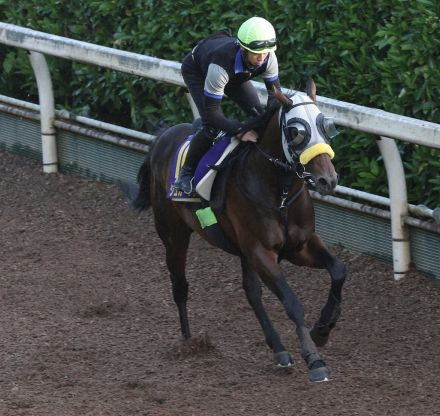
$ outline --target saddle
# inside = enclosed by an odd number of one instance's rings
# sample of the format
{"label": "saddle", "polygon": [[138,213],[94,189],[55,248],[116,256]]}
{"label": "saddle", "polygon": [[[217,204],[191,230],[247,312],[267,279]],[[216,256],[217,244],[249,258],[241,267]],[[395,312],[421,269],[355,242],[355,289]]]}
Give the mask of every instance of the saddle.
{"label": "saddle", "polygon": [[195,195],[189,195],[179,190],[175,189],[174,184],[185,161],[189,146],[193,135],[188,136],[179,147],[176,152],[170,174],[170,180],[167,197],[175,201],[198,203],[204,201],[211,201],[212,191],[215,179],[219,171],[224,167],[227,162],[228,157],[232,155],[233,150],[239,145],[240,141],[233,136],[223,133],[216,142],[201,159],[195,171],[195,175],[193,181],[194,183]]}

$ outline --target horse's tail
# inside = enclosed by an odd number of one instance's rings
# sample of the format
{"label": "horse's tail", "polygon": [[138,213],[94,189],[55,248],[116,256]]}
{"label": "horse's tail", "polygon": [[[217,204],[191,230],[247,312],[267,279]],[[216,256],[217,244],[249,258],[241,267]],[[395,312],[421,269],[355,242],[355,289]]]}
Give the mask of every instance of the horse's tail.
{"label": "horse's tail", "polygon": [[151,170],[150,159],[150,154],[148,154],[145,159],[138,172],[137,181],[139,186],[137,195],[133,201],[132,200],[132,205],[135,210],[142,211],[147,209],[151,206],[150,195],[150,174]]}
{"label": "horse's tail", "polygon": [[151,204],[150,199],[150,154],[148,154],[138,172],[137,179],[137,184],[132,182],[124,181],[119,181],[119,186],[128,202],[129,202],[130,206],[136,210],[141,211],[145,210],[149,208]]}

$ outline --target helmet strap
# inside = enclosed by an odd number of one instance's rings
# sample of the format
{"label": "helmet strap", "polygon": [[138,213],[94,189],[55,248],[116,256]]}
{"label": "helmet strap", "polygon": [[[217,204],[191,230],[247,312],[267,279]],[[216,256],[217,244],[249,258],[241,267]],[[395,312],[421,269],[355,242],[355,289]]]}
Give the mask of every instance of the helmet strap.
{"label": "helmet strap", "polygon": [[245,68],[252,71],[258,68],[258,66],[255,66],[251,65],[248,59],[248,57],[249,51],[242,47],[240,47],[241,51],[241,55],[244,63]]}

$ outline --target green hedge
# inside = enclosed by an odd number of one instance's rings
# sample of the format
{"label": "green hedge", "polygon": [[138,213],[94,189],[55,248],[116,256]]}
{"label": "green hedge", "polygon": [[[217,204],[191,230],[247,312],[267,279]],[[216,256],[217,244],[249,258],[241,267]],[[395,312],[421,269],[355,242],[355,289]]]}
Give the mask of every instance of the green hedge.
{"label": "green hedge", "polygon": [[[440,17],[440,2],[436,0],[373,0],[369,2],[357,0],[324,0],[313,2],[305,0],[251,1],[247,0],[211,1],[102,0],[85,2],[53,0],[42,1],[22,0],[12,7],[10,1],[0,0],[0,17],[3,21],[66,37],[180,62],[194,42],[219,28],[230,27],[235,34],[241,22],[252,15],[260,15],[270,20],[277,30],[279,42],[277,54],[280,62],[282,86],[303,90],[308,77],[314,77],[320,95],[433,122],[440,123]],[[57,105],[79,113],[150,132],[159,127],[189,120],[191,116],[182,88],[160,84],[146,79],[49,57]],[[388,196],[385,172],[374,137],[346,129],[335,141],[336,164],[341,176],[340,184]],[[411,144],[398,143],[407,172],[409,200],[414,204],[424,203],[432,207],[440,205],[440,152]],[[3,70],[0,76],[0,90],[3,94],[36,101],[37,92],[33,74],[25,52],[2,46],[0,52]],[[226,111],[235,113],[234,106],[226,105]]]}

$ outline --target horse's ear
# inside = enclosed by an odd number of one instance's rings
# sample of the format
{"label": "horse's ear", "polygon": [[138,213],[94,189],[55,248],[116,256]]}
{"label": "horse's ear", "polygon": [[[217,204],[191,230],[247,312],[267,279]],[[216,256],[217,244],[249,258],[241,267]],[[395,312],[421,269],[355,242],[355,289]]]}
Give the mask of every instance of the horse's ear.
{"label": "horse's ear", "polygon": [[316,102],[316,86],[313,79],[309,79],[307,82],[306,87],[306,91],[307,95],[311,98],[313,102]]}

